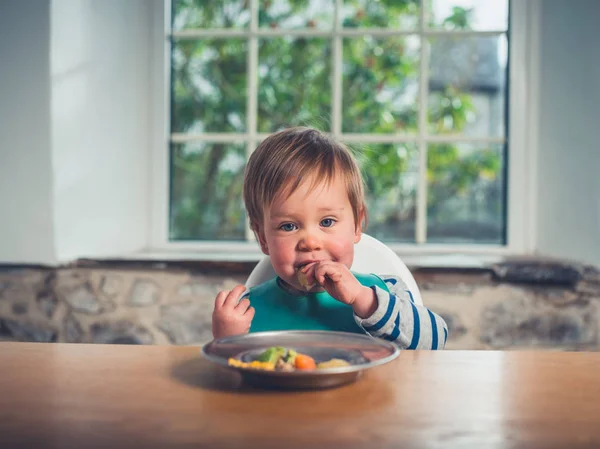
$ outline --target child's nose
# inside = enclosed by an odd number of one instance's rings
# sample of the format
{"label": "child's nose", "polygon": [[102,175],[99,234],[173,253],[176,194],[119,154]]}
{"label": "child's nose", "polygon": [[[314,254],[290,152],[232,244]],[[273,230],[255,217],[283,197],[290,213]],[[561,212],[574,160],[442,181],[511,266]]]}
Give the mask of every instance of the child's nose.
{"label": "child's nose", "polygon": [[299,249],[305,251],[313,251],[320,250],[322,245],[321,240],[315,231],[306,230],[303,234],[299,242]]}

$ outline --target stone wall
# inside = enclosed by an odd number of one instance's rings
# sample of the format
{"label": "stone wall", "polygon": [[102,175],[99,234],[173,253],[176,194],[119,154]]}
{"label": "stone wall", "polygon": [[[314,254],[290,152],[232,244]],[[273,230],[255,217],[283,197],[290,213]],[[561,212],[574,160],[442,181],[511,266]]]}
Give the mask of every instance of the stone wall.
{"label": "stone wall", "polygon": [[[214,297],[219,290],[232,287],[246,279],[254,264],[146,264],[98,263],[84,261],[72,266],[53,268],[0,266],[0,339],[17,341],[199,345],[211,340],[211,314]],[[533,261],[513,261],[492,267],[488,270],[458,271],[443,269],[414,270],[414,274],[420,286],[425,304],[445,318],[449,325],[448,349],[523,349],[600,350],[600,272],[597,268],[555,262]]]}

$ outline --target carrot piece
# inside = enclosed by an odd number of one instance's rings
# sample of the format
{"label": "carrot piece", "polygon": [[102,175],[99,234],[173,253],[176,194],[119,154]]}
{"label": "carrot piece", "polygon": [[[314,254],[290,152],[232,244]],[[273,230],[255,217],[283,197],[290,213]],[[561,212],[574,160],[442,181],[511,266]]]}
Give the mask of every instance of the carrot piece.
{"label": "carrot piece", "polygon": [[311,357],[307,355],[303,354],[297,354],[295,360],[295,368],[299,370],[307,370],[316,369],[316,365],[315,360]]}

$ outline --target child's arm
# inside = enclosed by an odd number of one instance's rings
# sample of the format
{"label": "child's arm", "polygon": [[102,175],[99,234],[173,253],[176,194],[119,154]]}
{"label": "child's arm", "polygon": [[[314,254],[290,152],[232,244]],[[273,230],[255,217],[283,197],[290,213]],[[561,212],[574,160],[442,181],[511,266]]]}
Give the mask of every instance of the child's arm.
{"label": "child's arm", "polygon": [[447,326],[443,319],[423,306],[414,304],[410,292],[400,278],[394,275],[381,277],[390,291],[390,293],[378,287],[369,288],[361,285],[348,268],[339,262],[328,261],[318,263],[311,267],[314,274],[309,273],[318,283],[324,287],[331,296],[341,302],[352,306],[355,319],[359,326],[370,335],[392,341],[404,349],[442,349],[445,345],[448,331]]}
{"label": "child's arm", "polygon": [[355,321],[370,335],[394,342],[403,349],[443,349],[446,343],[448,332],[447,325],[442,318],[425,307],[414,303],[411,293],[399,277],[386,275],[381,277],[388,287],[390,294],[378,287],[373,287],[378,303],[374,313],[367,318],[360,318],[355,313]]}

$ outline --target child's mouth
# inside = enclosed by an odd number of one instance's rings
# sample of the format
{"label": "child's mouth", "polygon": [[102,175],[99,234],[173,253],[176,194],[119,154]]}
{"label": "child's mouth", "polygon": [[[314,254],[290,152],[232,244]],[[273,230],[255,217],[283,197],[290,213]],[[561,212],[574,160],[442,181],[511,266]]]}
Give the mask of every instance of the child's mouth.
{"label": "child's mouth", "polygon": [[301,263],[296,266],[296,271],[303,270],[306,266],[320,262],[320,260],[310,260]]}

